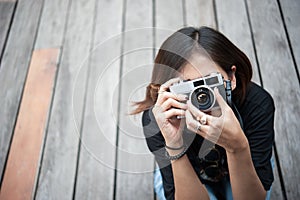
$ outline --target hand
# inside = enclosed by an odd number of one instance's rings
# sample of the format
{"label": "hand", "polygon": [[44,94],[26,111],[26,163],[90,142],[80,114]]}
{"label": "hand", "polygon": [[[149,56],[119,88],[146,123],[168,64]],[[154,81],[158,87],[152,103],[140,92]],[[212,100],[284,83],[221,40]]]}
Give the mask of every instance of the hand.
{"label": "hand", "polygon": [[182,146],[183,142],[182,137],[182,132],[184,124],[180,119],[177,119],[177,116],[184,116],[187,108],[186,104],[181,102],[187,100],[187,95],[176,95],[171,93],[167,91],[170,86],[175,83],[179,82],[180,78],[175,78],[168,81],[161,86],[158,93],[158,97],[156,103],[153,108],[152,111],[159,127],[165,140],[166,144],[171,147],[178,147]]}
{"label": "hand", "polygon": [[[198,109],[188,100],[188,109],[186,112],[186,118],[187,128],[200,135],[204,138],[223,147],[226,151],[231,152],[236,152],[245,148],[248,146],[248,141],[240,126],[240,125],[234,113],[224,100],[220,94],[217,88],[215,88],[214,91],[217,101],[220,107],[222,113],[220,117],[215,117],[202,112]],[[201,119],[207,123],[200,124]],[[206,120],[202,119],[206,118]]]}

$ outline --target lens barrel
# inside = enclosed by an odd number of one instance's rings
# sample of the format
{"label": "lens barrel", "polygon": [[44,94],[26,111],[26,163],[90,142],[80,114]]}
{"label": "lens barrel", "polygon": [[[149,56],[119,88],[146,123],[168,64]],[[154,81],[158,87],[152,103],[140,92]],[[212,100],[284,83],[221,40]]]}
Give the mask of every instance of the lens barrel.
{"label": "lens barrel", "polygon": [[191,99],[192,104],[200,110],[203,111],[208,111],[214,106],[215,102],[215,96],[211,88],[205,85],[203,85],[196,87],[191,93],[190,99]]}

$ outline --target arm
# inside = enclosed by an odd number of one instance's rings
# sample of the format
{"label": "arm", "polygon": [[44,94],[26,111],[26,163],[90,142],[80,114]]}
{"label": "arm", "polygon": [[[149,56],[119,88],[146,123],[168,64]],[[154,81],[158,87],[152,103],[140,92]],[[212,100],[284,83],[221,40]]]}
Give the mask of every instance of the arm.
{"label": "arm", "polygon": [[256,172],[251,158],[250,149],[248,144],[243,148],[236,152],[227,152],[227,158],[230,177],[231,187],[232,185],[232,191],[234,199],[252,199],[261,200],[265,199],[266,193],[261,182],[258,177]]}
{"label": "arm", "polygon": [[[169,86],[177,80],[175,79],[171,80],[164,84],[164,86],[160,89],[157,101],[152,110],[153,114],[167,146],[174,147],[178,147],[182,146],[183,142],[182,135],[182,129],[184,124],[181,120],[176,118],[176,116],[181,115],[185,115],[185,111],[187,107],[185,104],[179,102],[186,100],[186,97],[172,94],[166,91]],[[208,194],[204,185],[200,181],[193,168],[187,156],[185,155],[177,160],[171,162],[172,167],[175,190],[175,199],[209,199]],[[168,148],[168,152],[171,156],[179,154],[183,150],[169,150]]]}
{"label": "arm", "polygon": [[[165,142],[160,130],[157,126],[157,124],[151,110],[144,112],[143,117],[143,126],[144,132],[149,150],[155,155],[156,162],[157,162],[160,168],[161,173],[163,177],[165,197],[168,199],[209,199],[205,197],[201,198],[201,195],[207,194],[205,186],[203,187],[190,162],[187,156],[185,155],[181,158],[175,161],[170,162],[165,155]],[[176,151],[168,151],[169,155],[175,155],[181,152],[181,150]],[[182,143],[178,143],[176,146],[181,146]],[[176,190],[174,189],[174,185],[176,185]],[[190,195],[188,198],[187,194]]]}
{"label": "arm", "polygon": [[201,182],[195,172],[187,156],[186,155],[184,156],[178,160],[174,161],[172,161],[172,165],[174,181],[175,189],[175,199],[177,200],[186,199],[192,199],[190,200],[197,199],[209,199],[209,197],[205,187]]}
{"label": "arm", "polygon": [[[188,109],[186,112],[186,117],[188,128],[191,130],[198,123],[196,119],[201,119],[205,114],[207,118],[207,124],[201,125],[201,129],[196,132],[201,135],[201,136],[223,147],[226,151],[232,190],[234,199],[264,199],[266,194],[264,188],[254,167],[253,160],[251,156],[249,142],[239,124],[239,123],[230,107],[226,103],[218,92],[219,91],[215,90],[216,97],[221,109],[222,113],[221,117],[216,117],[208,115],[200,111],[189,102],[188,105]],[[253,146],[256,152],[261,146],[256,146]],[[259,144],[263,146],[267,144],[262,141]]]}
{"label": "arm", "polygon": [[[186,154],[184,156],[177,160],[171,162],[172,166],[175,190],[175,199],[177,200],[185,199],[189,199],[193,200],[196,199],[200,199],[202,200],[207,199],[209,200],[209,197],[205,187],[201,182],[198,177],[193,168]],[[176,155],[181,152],[179,150],[168,150],[169,155]]]}

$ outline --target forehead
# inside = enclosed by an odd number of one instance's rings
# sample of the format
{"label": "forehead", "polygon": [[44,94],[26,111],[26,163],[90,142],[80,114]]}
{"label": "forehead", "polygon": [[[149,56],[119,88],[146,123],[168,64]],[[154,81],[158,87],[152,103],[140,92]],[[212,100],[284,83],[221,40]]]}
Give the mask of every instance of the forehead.
{"label": "forehead", "polygon": [[219,72],[223,74],[223,71],[221,67],[220,67],[214,62],[209,58],[204,56],[199,55],[195,55],[190,58],[189,57],[187,64],[184,66],[182,68],[180,72],[180,77],[185,80],[190,79],[194,79],[206,76],[214,72]]}

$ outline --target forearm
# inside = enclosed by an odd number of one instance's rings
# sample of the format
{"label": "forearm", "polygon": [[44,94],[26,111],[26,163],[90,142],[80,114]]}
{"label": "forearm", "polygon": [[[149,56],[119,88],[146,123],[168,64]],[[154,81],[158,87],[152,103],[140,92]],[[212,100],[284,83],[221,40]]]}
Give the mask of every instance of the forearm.
{"label": "forearm", "polygon": [[264,200],[266,195],[266,191],[265,191],[261,182],[256,172],[251,158],[250,149],[248,143],[245,148],[240,151],[236,152],[227,152],[227,158],[232,189],[234,199],[238,200],[241,199],[243,200],[248,199]]}
{"label": "forearm", "polygon": [[173,174],[175,189],[175,198],[176,200],[187,199],[201,199],[201,200],[205,199],[209,199],[209,197],[206,189],[204,185],[202,184],[194,170],[187,156],[186,155],[181,158],[175,161],[172,161],[172,166]]}

